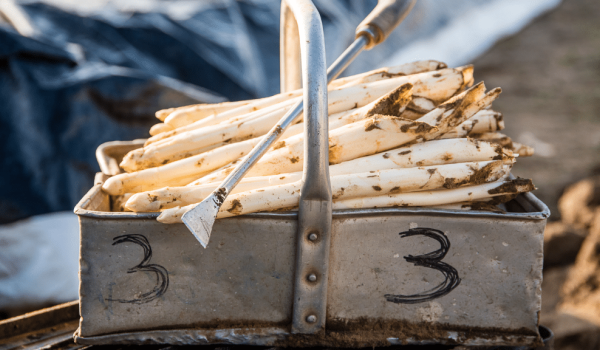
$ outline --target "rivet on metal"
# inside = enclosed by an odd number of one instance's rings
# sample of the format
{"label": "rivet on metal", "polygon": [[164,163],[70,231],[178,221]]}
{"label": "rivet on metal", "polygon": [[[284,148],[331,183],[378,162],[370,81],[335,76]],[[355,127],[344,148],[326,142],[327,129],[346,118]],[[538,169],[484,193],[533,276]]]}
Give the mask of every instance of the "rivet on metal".
{"label": "rivet on metal", "polygon": [[308,235],[308,239],[311,241],[313,241],[317,240],[318,236],[316,233],[311,233]]}
{"label": "rivet on metal", "polygon": [[317,321],[317,317],[314,315],[309,315],[308,317],[307,315],[306,321],[309,323],[315,323]]}
{"label": "rivet on metal", "polygon": [[317,280],[317,276],[314,274],[310,274],[307,276],[307,280],[311,282],[315,282]]}

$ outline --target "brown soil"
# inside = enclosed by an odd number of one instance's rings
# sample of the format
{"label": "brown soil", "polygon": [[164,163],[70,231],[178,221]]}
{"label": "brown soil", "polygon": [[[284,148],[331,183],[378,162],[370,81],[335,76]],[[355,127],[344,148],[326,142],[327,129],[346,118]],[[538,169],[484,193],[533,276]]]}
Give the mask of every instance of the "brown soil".
{"label": "brown soil", "polygon": [[367,116],[375,115],[377,114],[394,116],[399,117],[404,109],[407,105],[412,99],[412,94],[407,93],[412,89],[413,85],[409,83],[402,85],[386,95],[383,99],[379,100],[367,113]]}
{"label": "brown soil", "polygon": [[600,12],[600,2],[593,0],[566,0],[555,10],[539,18],[518,34],[497,44],[488,52],[473,62],[475,66],[475,77],[477,81],[483,80],[489,88],[499,86],[503,88],[503,94],[493,103],[493,108],[503,113],[506,124],[506,133],[517,142],[522,142],[524,132],[531,132],[536,138],[554,146],[555,154],[545,157],[538,155],[528,158],[518,159],[513,171],[515,175],[533,179],[540,190],[534,193],[549,206],[552,212],[552,219],[557,220],[559,216],[556,203],[565,186],[589,175],[600,162],[600,116],[598,112],[600,105],[600,23],[597,19]]}
{"label": "brown soil", "polygon": [[527,179],[517,178],[517,179],[509,181],[495,188],[488,190],[488,193],[493,195],[494,194],[504,193],[505,194],[512,194],[524,192],[528,192],[534,190],[535,188],[531,180]]}

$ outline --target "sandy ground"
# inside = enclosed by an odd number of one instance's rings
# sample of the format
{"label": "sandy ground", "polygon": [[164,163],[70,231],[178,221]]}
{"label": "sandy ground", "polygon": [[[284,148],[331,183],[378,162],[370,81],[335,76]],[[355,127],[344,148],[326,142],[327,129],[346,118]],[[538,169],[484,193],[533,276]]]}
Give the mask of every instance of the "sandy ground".
{"label": "sandy ground", "polygon": [[476,79],[485,81],[487,88],[501,86],[504,92],[492,107],[504,114],[507,127],[505,132],[515,140],[535,147],[538,155],[518,160],[513,172],[517,176],[532,178],[538,189],[535,194],[550,206],[553,221],[559,219],[556,203],[565,186],[588,175],[599,168],[600,160],[600,75],[600,0],[565,0],[557,9],[537,19],[517,35],[499,42],[486,54],[474,61]]}
{"label": "sandy ground", "polygon": [[[476,79],[485,81],[487,88],[501,86],[504,92],[494,104],[494,109],[501,111],[504,115],[507,127],[505,132],[516,141],[530,144],[538,150],[535,157],[519,159],[512,173],[516,175],[533,179],[538,188],[535,194],[549,206],[552,212],[551,221],[561,218],[557,208],[557,201],[566,186],[591,174],[600,172],[600,48],[600,0],[565,0],[557,9],[537,19],[517,35],[499,42],[488,52],[474,62]],[[571,266],[565,266],[544,270],[541,322],[555,330],[562,327],[558,323],[556,307],[561,301],[560,290]],[[577,341],[568,341],[560,349],[583,349]]]}

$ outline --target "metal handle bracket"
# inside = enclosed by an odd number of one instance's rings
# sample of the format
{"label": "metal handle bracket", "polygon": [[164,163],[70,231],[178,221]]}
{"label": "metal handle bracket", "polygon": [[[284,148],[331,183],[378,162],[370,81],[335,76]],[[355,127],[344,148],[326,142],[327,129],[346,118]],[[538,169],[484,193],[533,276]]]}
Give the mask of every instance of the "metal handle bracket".
{"label": "metal handle bracket", "polygon": [[[328,139],[327,81],[324,37],[320,15],[310,0],[283,0],[281,10],[281,36],[280,40],[281,66],[281,86],[282,92],[300,88],[304,81],[304,155],[303,187],[301,191],[298,220],[297,244],[292,329],[292,333],[315,333],[325,329],[329,253],[331,233],[332,199],[329,175]],[[302,71],[298,61],[300,57]]]}

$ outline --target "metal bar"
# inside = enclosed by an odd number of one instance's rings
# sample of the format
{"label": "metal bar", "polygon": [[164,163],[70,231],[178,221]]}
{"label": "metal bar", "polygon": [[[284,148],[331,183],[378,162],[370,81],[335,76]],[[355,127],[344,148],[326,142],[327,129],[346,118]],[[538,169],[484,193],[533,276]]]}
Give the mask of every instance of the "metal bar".
{"label": "metal bar", "polygon": [[355,39],[355,40],[336,60],[330,67],[327,72],[327,77],[328,83],[332,81],[338,77],[347,67],[367,46],[369,42],[369,38],[365,35],[361,35]]}
{"label": "metal bar", "polygon": [[[301,190],[298,219],[296,266],[295,270],[292,333],[315,333],[325,328],[325,322],[327,295],[327,283],[332,211],[331,189],[329,176],[328,141],[327,80],[324,38],[320,16],[311,0],[282,1],[282,7],[281,40],[281,81],[282,93],[298,87],[304,83],[305,128],[303,186]],[[343,67],[334,65],[333,70],[337,76],[360,51],[353,50],[351,57],[340,57]],[[300,79],[298,75],[298,51],[299,49],[302,69]]]}

